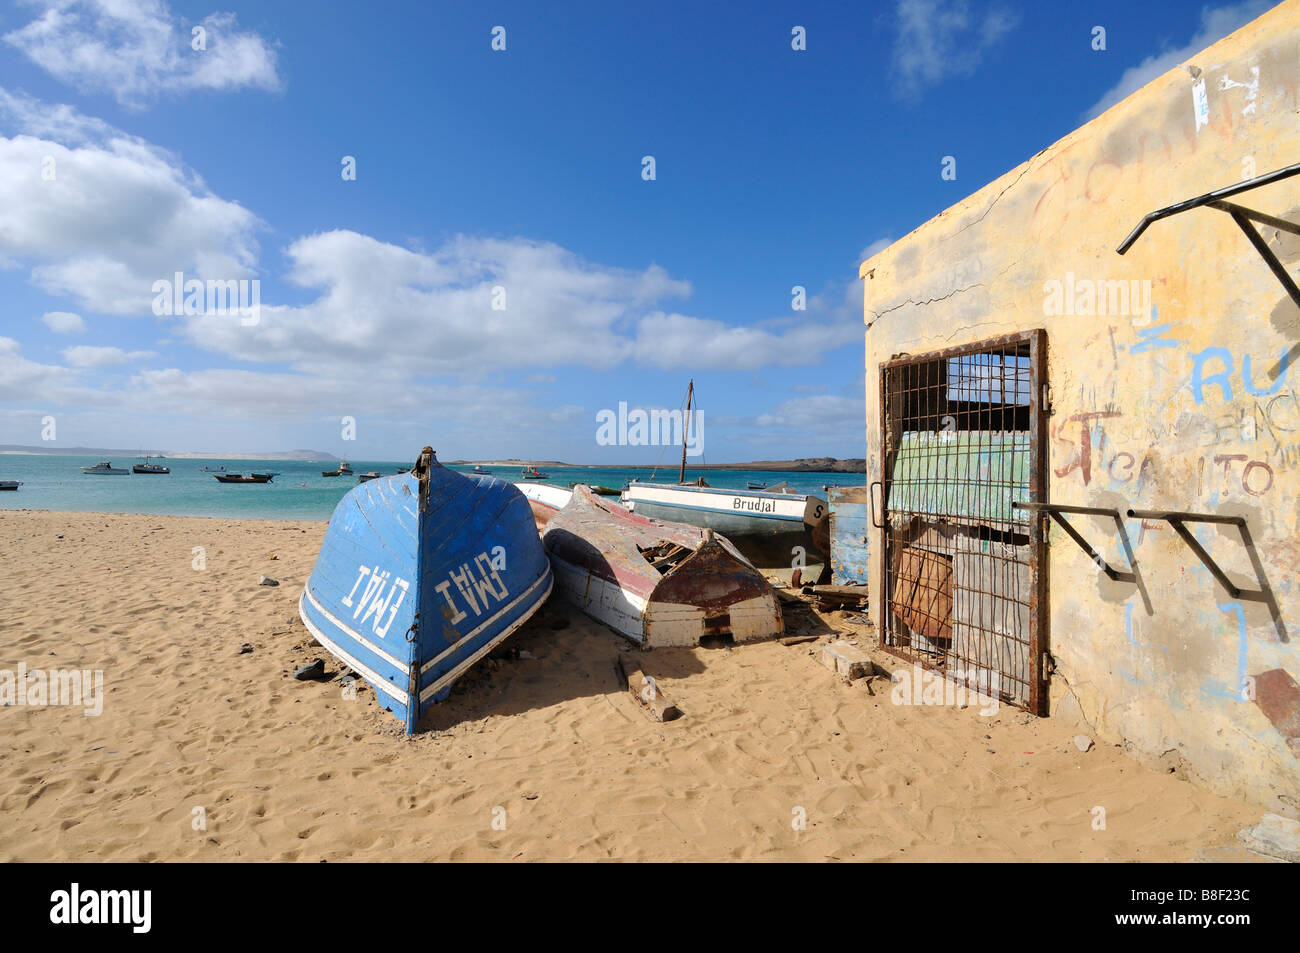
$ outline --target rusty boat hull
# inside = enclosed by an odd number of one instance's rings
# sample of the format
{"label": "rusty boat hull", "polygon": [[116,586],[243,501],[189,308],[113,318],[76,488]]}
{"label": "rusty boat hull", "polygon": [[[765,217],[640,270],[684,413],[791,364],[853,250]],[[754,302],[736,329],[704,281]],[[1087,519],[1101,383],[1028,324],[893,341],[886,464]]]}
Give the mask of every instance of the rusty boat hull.
{"label": "rusty boat hull", "polygon": [[588,615],[644,647],[697,645],[708,635],[743,642],[780,636],[784,630],[780,601],[762,574],[725,538],[708,529],[646,518],[597,495],[586,485],[578,485],[568,505],[550,517],[542,537],[561,596]]}

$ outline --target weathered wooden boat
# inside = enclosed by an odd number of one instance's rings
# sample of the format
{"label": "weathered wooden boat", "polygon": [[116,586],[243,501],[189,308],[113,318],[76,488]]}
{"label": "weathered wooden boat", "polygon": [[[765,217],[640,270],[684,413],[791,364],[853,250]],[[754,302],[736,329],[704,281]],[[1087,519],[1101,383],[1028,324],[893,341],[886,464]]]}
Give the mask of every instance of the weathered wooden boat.
{"label": "weathered wooden boat", "polygon": [[788,565],[796,547],[801,547],[806,556],[820,551],[818,544],[824,537],[828,511],[825,499],[801,493],[725,489],[687,485],[632,482],[619,498],[624,507],[647,517],[675,521],[714,530],[725,535],[748,555],[772,565]]}
{"label": "weathered wooden boat", "polygon": [[0,491],[15,491],[23,484],[19,481],[0,481]]}
{"label": "weathered wooden boat", "polygon": [[214,478],[220,482],[226,484],[264,484],[272,482],[273,474],[253,474],[246,477],[236,473],[228,474],[213,474]]}
{"label": "weathered wooden boat", "polygon": [[80,468],[83,474],[94,475],[127,475],[131,472],[125,468],[114,468],[109,461],[102,461],[93,466],[84,466]]}
{"label": "weathered wooden boat", "polygon": [[777,596],[762,574],[725,538],[707,529],[649,519],[594,494],[587,486],[577,486],[569,503],[549,519],[542,539],[563,596],[587,614],[644,647],[696,645],[707,636],[728,637],[736,643],[783,634],[782,610]]}
{"label": "weathered wooden boat", "polygon": [[571,501],[573,490],[566,490],[546,484],[534,483],[517,483],[516,486],[528,501],[539,533],[543,531],[550,519]]}
{"label": "weathered wooden boat", "polygon": [[317,561],[300,598],[299,612],[307,628],[324,648],[374,687],[377,699],[413,732],[428,708],[446,697],[460,675],[526,622],[551,593],[552,573],[525,497],[507,481],[452,472],[441,465],[427,446],[409,474],[388,476],[357,485],[339,502],[332,516]]}
{"label": "weathered wooden boat", "polygon": [[368,482],[368,481],[379,478],[381,474],[377,471],[369,471],[358,476],[358,483]]}
{"label": "weathered wooden boat", "polygon": [[165,475],[170,473],[170,469],[165,466],[150,463],[151,457],[145,455],[143,463],[133,465],[132,470],[133,474],[160,475]]}
{"label": "weathered wooden boat", "polygon": [[760,481],[747,481],[747,488],[750,490],[763,490],[767,488],[767,483]]}
{"label": "weathered wooden boat", "polygon": [[818,497],[790,492],[783,484],[773,488],[737,490],[711,488],[703,478],[687,484],[685,476],[692,415],[693,379],[688,386],[680,467],[677,484],[631,480],[620,496],[620,502],[627,509],[651,518],[679,522],[710,529],[723,534],[749,557],[762,565],[784,567],[822,551],[818,544],[825,539],[825,523],[828,517],[826,502]]}
{"label": "weathered wooden boat", "polygon": [[[623,490],[614,488],[591,484],[586,484],[596,495],[614,497],[621,496]],[[571,490],[580,484],[576,482],[569,482],[568,485]]]}
{"label": "weathered wooden boat", "polygon": [[335,477],[343,475],[353,475],[353,471],[347,461],[341,461],[333,471],[322,471],[322,477]]}

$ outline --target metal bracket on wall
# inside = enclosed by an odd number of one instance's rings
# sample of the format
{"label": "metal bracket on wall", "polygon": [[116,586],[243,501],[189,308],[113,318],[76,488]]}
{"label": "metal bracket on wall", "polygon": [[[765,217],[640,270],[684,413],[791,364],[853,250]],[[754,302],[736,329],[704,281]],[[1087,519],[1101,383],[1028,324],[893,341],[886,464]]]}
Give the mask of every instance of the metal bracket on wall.
{"label": "metal bracket on wall", "polygon": [[1016,501],[1011,503],[1013,509],[1028,510],[1049,515],[1111,580],[1120,579],[1120,573],[1108,564],[1104,558],[1091,546],[1065,518],[1064,514],[1090,515],[1108,517],[1121,521],[1118,509],[1075,506],[1059,504],[1021,502]]}
{"label": "metal bracket on wall", "polygon": [[1148,213],[1116,249],[1118,254],[1124,255],[1152,222],[1199,207],[1209,207],[1228,213],[1242,230],[1296,304],[1300,307],[1300,288],[1251,222],[1256,222],[1300,236],[1300,225],[1283,219],[1228,202],[1224,199],[1300,174],[1300,162],[1253,179],[1227,187]]}
{"label": "metal bracket on wall", "polygon": [[1243,590],[1231,582],[1212,557],[1184,524],[1188,521],[1235,525],[1246,535],[1246,521],[1244,517],[1212,514],[1199,514],[1176,511],[1158,511],[1129,509],[1126,514],[1131,518],[1167,521],[1212,574],[1233,598],[1248,598],[1265,599],[1266,595],[1263,589],[1253,591]]}

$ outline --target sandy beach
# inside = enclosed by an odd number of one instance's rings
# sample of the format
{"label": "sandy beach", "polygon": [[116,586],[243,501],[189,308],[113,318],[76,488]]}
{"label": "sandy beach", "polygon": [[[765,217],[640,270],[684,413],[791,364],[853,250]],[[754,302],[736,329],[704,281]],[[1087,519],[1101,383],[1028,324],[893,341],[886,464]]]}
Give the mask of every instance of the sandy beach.
{"label": "sandy beach", "polygon": [[[1075,748],[1077,727],[1004,707],[991,719],[970,708],[896,706],[880,684],[846,683],[819,665],[816,645],[757,644],[636,654],[685,714],[667,725],[649,721],[614,672],[621,643],[607,630],[554,600],[505,645],[524,657],[488,659],[465,678],[418,735],[408,740],[367,688],[348,699],[339,681],[296,682],[294,668],[324,654],[297,619],[296,602],[324,534],[324,523],[0,511],[6,611],[0,619],[0,667],[103,669],[105,695],[99,717],[71,707],[9,706],[0,711],[0,860],[304,860],[794,860],[1189,861],[1234,843],[1237,830],[1258,820],[1259,809],[1209,794],[1176,776],[1143,767],[1117,747]],[[874,631],[831,619],[830,626],[870,639]],[[1095,829],[1096,807],[1105,809],[1105,830]],[[279,587],[259,586],[261,573],[279,580]]]}

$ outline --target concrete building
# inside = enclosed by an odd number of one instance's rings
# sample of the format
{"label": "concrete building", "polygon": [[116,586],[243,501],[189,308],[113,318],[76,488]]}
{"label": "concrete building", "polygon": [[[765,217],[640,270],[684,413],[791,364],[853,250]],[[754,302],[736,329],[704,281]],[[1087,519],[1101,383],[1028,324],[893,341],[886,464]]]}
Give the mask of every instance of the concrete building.
{"label": "concrete building", "polygon": [[[1221,794],[1239,796],[1294,819],[1300,814],[1300,310],[1283,281],[1300,275],[1300,207],[1300,176],[1284,177],[1152,222],[1122,256],[1116,249],[1148,213],[1300,163],[1300,2],[1286,2],[1174,69],[860,265],[866,321],[867,470],[873,525],[869,528],[871,613],[884,645],[897,654],[991,686],[1005,699],[1044,715],[1087,724],[1099,743],[1118,743]],[[1261,251],[1233,216],[1233,207],[1263,214],[1242,219],[1260,238]]]}

